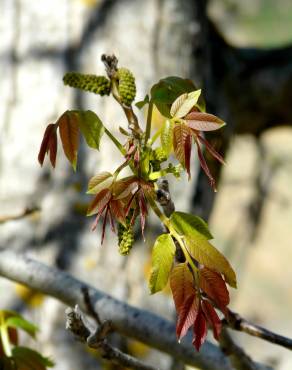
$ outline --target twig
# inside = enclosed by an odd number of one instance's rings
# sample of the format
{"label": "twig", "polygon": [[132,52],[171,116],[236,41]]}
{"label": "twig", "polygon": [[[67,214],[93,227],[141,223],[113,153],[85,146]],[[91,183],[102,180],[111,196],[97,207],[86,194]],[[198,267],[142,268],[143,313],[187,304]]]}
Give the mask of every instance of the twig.
{"label": "twig", "polygon": [[253,361],[250,356],[247,355],[244,350],[235,343],[225,327],[223,327],[220,336],[219,340],[220,346],[223,352],[229,357],[231,362],[235,369],[240,370],[259,370],[263,367]]}
{"label": "twig", "polygon": [[244,332],[252,336],[260,338],[269,342],[286,348],[292,351],[292,339],[282,336],[264,328],[260,326],[251,323],[247,320],[243,318],[238,314],[230,310],[228,312],[228,320],[224,321],[231,329],[238,331]]}
{"label": "twig", "polygon": [[30,208],[25,208],[22,212],[17,214],[4,216],[0,216],[0,224],[10,221],[18,220],[24,218],[37,212],[41,210],[40,209],[39,207],[34,207]]}
{"label": "twig", "polygon": [[[115,364],[136,370],[158,370],[158,369],[143,363],[137,359],[119,350],[108,343],[105,337],[108,333],[107,322],[105,322],[93,330],[88,327],[77,304],[74,309],[70,308],[66,308],[66,329],[72,332],[78,340],[87,343],[88,347],[98,350],[102,358],[107,360]],[[88,293],[86,297],[87,303],[91,306]],[[95,315],[96,319],[98,316],[95,311]]]}
{"label": "twig", "polygon": [[160,204],[163,209],[165,215],[168,217],[175,211],[175,206],[173,201],[172,200],[171,195],[169,189],[169,185],[168,180],[164,179],[161,179],[157,181],[158,189],[156,193],[158,203]]}
{"label": "twig", "polygon": [[118,93],[117,86],[117,78],[116,80],[118,60],[115,55],[107,55],[103,54],[101,59],[105,66],[107,74],[110,79],[112,83],[112,92],[113,96],[116,100],[121,106],[127,118],[129,128],[137,139],[140,139],[143,133],[139,125],[137,116],[135,114],[131,106],[128,106],[122,103]]}

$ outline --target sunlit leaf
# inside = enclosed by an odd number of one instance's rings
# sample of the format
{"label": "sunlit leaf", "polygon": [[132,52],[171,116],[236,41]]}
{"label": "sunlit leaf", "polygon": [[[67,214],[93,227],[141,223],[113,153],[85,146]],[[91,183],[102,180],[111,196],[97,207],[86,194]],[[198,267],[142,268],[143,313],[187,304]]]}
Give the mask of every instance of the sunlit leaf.
{"label": "sunlit leaf", "polygon": [[72,165],[75,171],[76,169],[77,159],[77,155],[79,144],[79,131],[78,122],[75,116],[70,111],[66,111],[59,119],[57,123],[59,127],[59,131],[64,151],[67,158]]}
{"label": "sunlit leaf", "polygon": [[218,340],[221,330],[222,326],[221,321],[212,305],[208,302],[208,301],[204,300],[201,302],[201,306],[205,317],[212,328],[214,338]]}
{"label": "sunlit leaf", "polygon": [[173,103],[170,110],[170,113],[172,117],[181,118],[187,115],[196,104],[198,101],[199,97],[201,93],[201,90],[197,90],[190,93],[185,93],[179,96]]}
{"label": "sunlit leaf", "polygon": [[175,251],[175,245],[172,238],[169,234],[161,234],[157,239],[153,247],[152,254],[152,266],[150,278],[149,283],[149,287],[151,294],[153,294],[163,289],[167,283],[173,262]]}
{"label": "sunlit leaf", "polygon": [[196,318],[196,320],[194,324],[193,336],[193,340],[192,342],[198,352],[201,346],[204,342],[206,338],[207,332],[207,327],[205,318],[202,310],[200,309]]}
{"label": "sunlit leaf", "polygon": [[200,287],[215,304],[224,312],[226,307],[229,303],[229,293],[226,286],[225,282],[220,274],[205,267],[200,270]]}
{"label": "sunlit leaf", "polygon": [[176,124],[173,130],[173,143],[174,151],[175,155],[178,160],[186,170],[190,178],[190,162],[191,154],[192,138],[190,130],[186,125],[182,124]]}
{"label": "sunlit leaf", "polygon": [[6,324],[9,328],[10,327],[21,329],[34,338],[38,330],[38,327],[30,322],[26,320],[20,316],[13,316],[15,317],[10,317],[6,320]]}
{"label": "sunlit leaf", "polygon": [[85,111],[73,111],[77,119],[79,127],[89,147],[99,150],[100,143],[102,136],[104,132],[104,127],[100,118],[92,111],[89,110]]}
{"label": "sunlit leaf", "polygon": [[173,148],[173,131],[174,123],[170,120],[165,120],[165,121],[162,127],[160,139],[161,139],[161,145],[163,149],[167,156],[170,154]]}
{"label": "sunlit leaf", "polygon": [[207,240],[195,238],[191,235],[185,235],[185,239],[187,247],[192,257],[196,260],[201,264],[208,268],[224,275],[227,283],[232,287],[236,288],[236,276],[234,271],[226,258]]}
{"label": "sunlit leaf", "polygon": [[170,276],[170,285],[172,292],[177,313],[179,314],[181,308],[184,303],[188,298],[194,294],[194,286],[193,277],[186,263],[180,263],[175,266],[172,270]]}
{"label": "sunlit leaf", "polygon": [[49,153],[50,158],[50,162],[54,168],[56,164],[57,146],[57,136],[56,132],[57,126],[56,124],[49,124],[46,129],[43,137],[38,156],[38,160],[41,166],[43,165],[44,159],[46,154]]}
{"label": "sunlit leaf", "polygon": [[113,177],[111,173],[104,171],[106,172],[102,172],[96,175],[90,179],[88,185],[88,189],[87,194],[94,194],[98,193],[101,189],[101,185],[103,187],[107,187],[108,183],[109,182],[105,180],[111,179]]}
{"label": "sunlit leaf", "polygon": [[176,329],[176,333],[179,340],[186,335],[186,334],[188,330],[194,323],[196,319],[198,312],[198,300],[194,290],[193,295],[189,296],[184,302],[181,306],[177,322]]}
{"label": "sunlit leaf", "polygon": [[185,118],[187,124],[191,129],[199,131],[211,131],[219,129],[225,125],[226,123],[219,118],[213,115],[208,113],[196,112],[190,112]]}
{"label": "sunlit leaf", "polygon": [[178,77],[171,76],[160,80],[157,84],[153,85],[151,89],[151,99],[152,101],[163,116],[170,118],[171,117],[170,113],[170,109],[171,105],[175,100],[179,96],[184,93],[193,92],[196,88],[192,81],[187,79],[183,79]]}
{"label": "sunlit leaf", "polygon": [[87,215],[88,216],[90,216],[95,214],[101,211],[111,198],[112,194],[110,190],[111,189],[103,189],[98,193],[94,199],[90,204],[88,208]]}
{"label": "sunlit leaf", "polygon": [[176,230],[179,234],[191,237],[198,240],[201,239],[207,239],[205,240],[214,239],[210,232],[207,224],[204,220],[197,216],[190,214],[176,211],[171,214],[170,221]]}

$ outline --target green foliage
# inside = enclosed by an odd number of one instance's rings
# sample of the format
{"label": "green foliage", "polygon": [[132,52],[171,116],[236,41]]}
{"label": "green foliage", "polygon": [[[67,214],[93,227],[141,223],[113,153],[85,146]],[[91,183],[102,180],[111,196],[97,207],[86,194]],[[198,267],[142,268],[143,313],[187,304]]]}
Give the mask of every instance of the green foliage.
{"label": "green foliage", "polygon": [[26,347],[18,346],[18,330],[22,330],[35,339],[36,334],[38,330],[37,326],[26,320],[20,315],[17,312],[5,310],[0,310],[0,367],[9,370],[45,370],[49,367],[54,366],[54,363],[49,359],[43,356],[38,352]]}
{"label": "green foliage", "polygon": [[172,238],[170,234],[161,234],[157,239],[153,247],[152,254],[152,268],[149,283],[149,287],[151,294],[153,294],[163,289],[168,282],[169,276],[173,262],[175,251],[175,245]]}
{"label": "green foliage", "polygon": [[[224,164],[224,160],[204,137],[203,132],[218,130],[226,124],[223,120],[205,111],[205,105],[201,90],[197,89],[191,80],[172,76],[164,78],[154,85],[143,100],[135,104],[138,109],[148,106],[145,131],[141,128],[133,107],[136,91],[135,78],[130,71],[107,62],[105,57],[105,62],[109,80],[103,79],[99,76],[66,74],[63,81],[73,87],[92,90],[94,81],[105,89],[103,93],[111,93],[124,112],[128,122],[128,128],[118,127],[123,136],[123,142],[119,141],[104,125],[93,111],[67,111],[54,123],[49,124],[44,135],[38,158],[41,166],[47,153],[52,165],[56,165],[57,141],[57,128],[59,130],[64,152],[70,163],[76,168],[78,150],[79,134],[83,135],[88,146],[99,150],[101,138],[104,132],[121,153],[122,159],[120,166],[113,172],[106,171],[97,174],[90,179],[87,193],[95,195],[88,207],[88,216],[96,215],[92,229],[95,230],[99,222],[103,217],[101,243],[104,239],[108,221],[113,232],[117,222],[119,252],[123,255],[129,255],[134,241],[133,226],[139,217],[143,239],[149,207],[164,225],[165,233],[158,237],[152,249],[152,264],[149,282],[149,289],[152,294],[161,291],[169,280],[178,317],[176,330],[178,339],[182,338],[191,326],[194,331],[193,344],[198,351],[206,337],[208,324],[212,329],[214,336],[217,340],[222,326],[215,309],[219,309],[224,314],[228,313],[229,295],[226,284],[236,288],[236,278],[235,273],[226,258],[208,241],[213,238],[205,221],[198,217],[187,213],[176,211],[169,217],[163,214],[157,203],[157,180],[167,175],[172,175],[177,179],[185,172],[191,177],[191,157],[194,143],[200,164],[215,191],[215,181],[204,157],[203,148],[220,163]],[[152,114],[154,105],[163,117],[162,126],[154,133],[152,129]],[[183,255],[185,263],[177,263],[175,256],[177,251]],[[126,177],[121,176],[121,171],[126,167],[132,174]],[[176,158],[179,164],[172,164],[172,154]],[[160,138],[160,145],[155,143]]]}

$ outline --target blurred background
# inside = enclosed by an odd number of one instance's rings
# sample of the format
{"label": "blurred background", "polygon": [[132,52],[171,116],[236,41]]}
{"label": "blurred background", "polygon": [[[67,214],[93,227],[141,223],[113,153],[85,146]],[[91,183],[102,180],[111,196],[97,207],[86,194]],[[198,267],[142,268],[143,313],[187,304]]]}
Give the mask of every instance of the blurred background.
{"label": "blurred background", "polygon": [[[54,172],[46,162],[42,170],[36,160],[44,129],[67,109],[93,109],[118,137],[118,125],[126,125],[123,115],[110,100],[62,86],[62,77],[66,71],[103,74],[104,70],[100,58],[102,53],[115,53],[121,65],[129,68],[136,76],[139,101],[157,80],[168,75],[190,77],[202,88],[207,102],[207,111],[216,114],[229,124],[220,132],[207,137],[226,157],[227,166],[222,169],[208,160],[219,181],[218,192],[214,197],[194,155],[192,168],[194,175],[190,184],[185,178],[178,182],[170,180],[177,210],[194,212],[208,220],[217,246],[231,261],[238,275],[238,291],[232,291],[231,308],[252,321],[288,337],[292,337],[291,247],[292,203],[292,107],[292,2],[288,0],[211,0],[207,2],[202,0],[69,0],[32,1],[28,0],[0,0],[0,49],[0,247],[23,251],[47,263],[69,271],[77,277],[127,302],[156,312],[170,319],[174,319],[173,305],[168,290],[159,295],[149,297],[147,286],[152,243],[160,230],[154,218],[149,220],[149,230],[146,243],[139,241],[128,258],[118,255],[115,237],[107,236],[104,246],[100,247],[100,231],[92,233],[90,227],[92,220],[85,217],[86,208],[90,199],[85,193],[88,179],[98,172],[115,168],[120,162],[119,154],[105,136],[102,140],[102,152],[87,149],[81,142],[77,172],[73,173],[60,150]],[[64,306],[52,299],[5,280],[0,279],[1,307],[19,310],[41,327],[39,339],[33,346],[55,359],[57,370],[82,369],[119,369],[102,363],[64,330]],[[289,351],[239,333],[235,338],[255,360],[272,364],[277,370],[292,369],[292,357]],[[182,369],[181,364],[173,363],[171,359],[138,343],[114,338],[122,348],[165,369]],[[20,217],[27,210],[35,210],[25,217]],[[18,218],[17,220],[5,221],[7,217]]]}

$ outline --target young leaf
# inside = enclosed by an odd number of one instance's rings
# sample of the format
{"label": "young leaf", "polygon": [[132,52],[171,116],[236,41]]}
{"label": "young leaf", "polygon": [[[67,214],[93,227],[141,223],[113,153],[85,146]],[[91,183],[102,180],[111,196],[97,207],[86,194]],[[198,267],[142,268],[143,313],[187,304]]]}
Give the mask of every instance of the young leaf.
{"label": "young leaf", "polygon": [[21,329],[23,330],[32,337],[35,338],[36,332],[38,331],[38,327],[30,322],[26,320],[20,316],[11,316],[6,320],[6,324],[9,328],[10,327]]}
{"label": "young leaf", "polygon": [[76,169],[77,159],[77,155],[79,143],[79,133],[78,122],[76,118],[70,111],[66,111],[59,119],[57,123],[59,127],[59,131],[64,151],[65,154],[69,161],[72,165],[75,171]]}
{"label": "young leaf", "polygon": [[206,239],[204,240],[214,239],[210,232],[207,224],[204,220],[197,216],[192,215],[187,213],[175,211],[171,214],[170,221],[177,232],[182,235],[187,235],[193,238],[198,239]]}
{"label": "young leaf", "polygon": [[207,333],[207,327],[206,322],[202,309],[200,309],[196,318],[196,320],[194,324],[193,339],[192,343],[193,343],[198,352],[203,343],[204,343]]}
{"label": "young leaf", "polygon": [[161,145],[163,149],[167,156],[171,153],[173,146],[173,129],[174,125],[172,121],[170,120],[166,120],[163,125],[161,132],[161,136],[160,137],[161,141]]}
{"label": "young leaf", "polygon": [[212,328],[214,338],[218,340],[221,330],[222,326],[221,321],[212,305],[208,302],[208,301],[204,300],[201,302],[201,306],[205,317]]}
{"label": "young leaf", "polygon": [[185,93],[179,96],[173,103],[171,107],[170,113],[172,117],[181,118],[187,115],[196,104],[198,101],[199,97],[201,93],[201,90],[197,90],[190,93]]}
{"label": "young leaf", "polygon": [[12,356],[18,370],[25,370],[29,369],[38,370],[46,370],[47,367],[53,367],[54,363],[48,358],[44,357],[39,353],[29,348],[17,346],[13,348],[12,352]]}
{"label": "young leaf", "polygon": [[91,216],[102,211],[104,208],[104,207],[109,201],[112,196],[110,189],[103,189],[98,193],[94,199],[90,204],[88,208],[87,215],[87,216]]}
{"label": "young leaf", "polygon": [[141,110],[146,104],[149,104],[149,98],[148,94],[147,94],[142,101],[140,101],[136,103],[135,104],[136,107]]}
{"label": "young leaf", "polygon": [[194,130],[199,131],[211,131],[219,129],[225,125],[226,123],[219,118],[213,115],[208,113],[196,112],[192,112],[185,116],[185,118],[186,122],[189,127]]}
{"label": "young leaf", "polygon": [[46,129],[43,137],[38,156],[38,160],[41,166],[43,165],[44,159],[46,154],[49,153],[50,158],[50,162],[54,168],[56,163],[57,147],[57,136],[56,132],[57,126],[56,124],[49,124]]}
{"label": "young leaf", "polygon": [[104,127],[99,117],[92,111],[88,110],[89,111],[72,111],[76,117],[80,129],[89,147],[99,150],[100,141],[104,132]]}
{"label": "young leaf", "polygon": [[175,155],[178,160],[186,170],[190,179],[190,162],[191,154],[192,138],[190,130],[186,125],[182,124],[178,124],[174,127],[173,132],[173,143],[174,151]]}
{"label": "young leaf", "polygon": [[198,312],[198,300],[194,290],[194,294],[190,296],[185,300],[180,309],[176,327],[176,332],[178,339],[179,340],[186,335],[186,334],[188,330],[194,323],[196,319]]}
{"label": "young leaf", "polygon": [[175,245],[172,238],[169,234],[161,234],[157,239],[154,245],[152,252],[152,266],[150,278],[149,283],[149,287],[151,294],[153,294],[163,289],[167,283],[172,265],[175,252]]}
{"label": "young leaf", "polygon": [[207,240],[195,238],[191,235],[185,235],[185,239],[187,247],[192,257],[196,260],[201,264],[208,268],[224,275],[227,283],[232,287],[236,288],[236,276],[234,271],[229,263],[225,257]]}
{"label": "young leaf", "polygon": [[195,293],[193,277],[186,263],[180,263],[175,266],[172,270],[170,276],[170,285],[174,300],[176,310],[179,316],[181,308],[186,300]]}
{"label": "young leaf", "polygon": [[229,293],[226,286],[225,282],[220,274],[205,267],[200,270],[200,287],[207,295],[217,306],[220,309],[224,312],[226,307],[229,303]]}
{"label": "young leaf", "polygon": [[101,189],[101,186],[106,187],[107,187],[108,183],[109,182],[105,180],[111,179],[113,177],[111,173],[104,171],[106,172],[102,172],[96,175],[90,179],[88,185],[88,189],[87,194],[94,194],[98,193]]}
{"label": "young leaf", "polygon": [[187,79],[183,79],[178,77],[171,76],[166,78],[162,79],[156,84],[152,86],[151,91],[151,99],[152,101],[163,116],[169,118],[171,117],[170,113],[170,109],[171,105],[175,100],[179,96],[184,93],[193,92],[196,88],[192,81]]}

